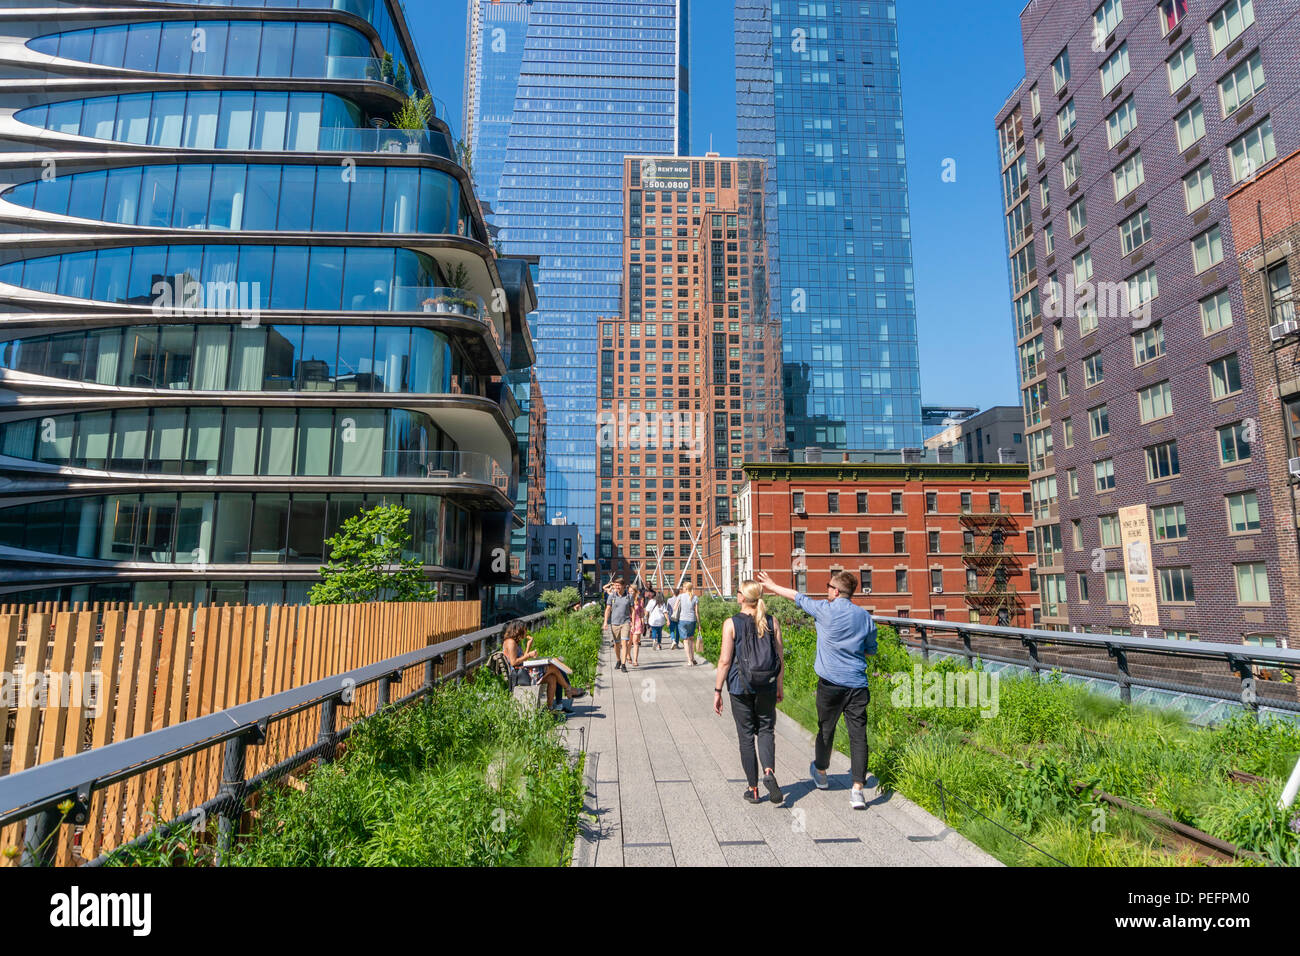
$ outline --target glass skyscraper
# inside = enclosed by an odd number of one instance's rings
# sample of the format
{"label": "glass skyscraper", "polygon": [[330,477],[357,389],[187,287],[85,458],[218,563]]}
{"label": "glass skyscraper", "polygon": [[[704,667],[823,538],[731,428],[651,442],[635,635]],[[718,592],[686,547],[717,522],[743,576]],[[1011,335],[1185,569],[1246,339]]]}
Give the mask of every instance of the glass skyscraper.
{"label": "glass skyscraper", "polygon": [[895,2],[891,0],[828,3],[787,0],[735,0],[738,155],[768,161],[769,257],[772,313],[782,322],[786,437],[788,446],[862,449],[920,447],[923,440],[911,241]]}
{"label": "glass skyscraper", "polygon": [[8,163],[0,191],[0,593],[8,600],[273,603],[303,600],[327,552],[326,539],[360,509],[397,502],[411,511],[409,557],[418,558],[443,598],[492,598],[491,588],[515,583],[497,555],[509,548],[520,463],[512,422],[521,412],[502,379],[533,364],[525,317],[535,303],[527,264],[498,260],[443,117],[409,130],[389,126],[425,81],[397,0],[270,0],[264,5],[192,3],[187,11],[126,2],[76,9],[54,4],[8,11],[1,110]]}
{"label": "glass skyscraper", "polygon": [[[538,355],[538,376],[547,407],[547,506],[552,517],[561,514],[580,527],[584,542],[596,540],[597,319],[617,316],[620,310],[623,158],[627,154],[674,155],[688,150],[688,0],[602,0],[595,2],[536,0],[531,3],[472,3],[466,98],[477,114],[466,122],[476,140],[475,176],[483,195],[492,199],[502,246],[509,255],[539,256],[538,309],[532,329]],[[514,69],[512,111],[497,183],[490,183],[501,147],[498,123],[512,84],[492,79]]]}

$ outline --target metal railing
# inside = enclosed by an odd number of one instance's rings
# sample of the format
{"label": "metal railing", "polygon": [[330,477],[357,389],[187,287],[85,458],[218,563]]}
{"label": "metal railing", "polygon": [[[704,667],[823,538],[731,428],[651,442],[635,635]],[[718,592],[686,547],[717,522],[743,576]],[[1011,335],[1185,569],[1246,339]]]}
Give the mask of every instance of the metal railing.
{"label": "metal railing", "polygon": [[488,328],[497,346],[501,347],[502,331],[493,315],[488,310],[482,298],[470,290],[442,287],[420,287],[396,286],[390,289],[388,311],[405,312],[419,312],[458,315],[476,320]]}
{"label": "metal railing", "polygon": [[449,159],[453,158],[444,136],[427,131],[392,128],[380,128],[326,127],[319,130],[317,151],[326,152],[364,153],[388,152],[430,154]]}
{"label": "metal railing", "polygon": [[[250,794],[314,760],[330,761],[338,747],[362,721],[388,707],[404,706],[423,698],[448,679],[459,680],[484,664],[500,642],[504,623],[227,709],[44,764],[0,778],[0,827],[26,820],[22,858],[23,866],[51,865],[57,841],[51,838],[59,827],[87,824],[94,794],[222,744],[224,748],[220,787],[216,796],[104,853],[87,865],[102,865],[114,855],[197,821],[218,817],[217,864],[226,859]],[[320,708],[317,741],[249,778],[245,772],[248,748],[264,744],[272,727],[314,708]],[[375,711],[337,730],[338,711],[357,702],[359,690],[377,685]],[[389,691],[409,670],[422,667],[424,680],[416,690],[393,702]],[[456,668],[439,676],[438,669],[449,655],[456,654]],[[542,622],[548,615],[541,613],[522,618],[527,625]],[[482,652],[472,660],[466,660],[468,650],[482,641]]]}
{"label": "metal railing", "polygon": [[[1262,707],[1300,714],[1297,684],[1277,680],[1285,674],[1300,671],[1300,650],[1209,642],[1046,630],[876,615],[875,620],[896,627],[904,644],[919,649],[925,661],[933,651],[963,657],[969,667],[977,659],[1027,668],[1032,675],[1055,671],[1117,684],[1122,701],[1132,703],[1134,687],[1234,702],[1253,712]],[[907,639],[902,630],[916,629],[917,639]]]}
{"label": "metal railing", "polygon": [[388,477],[414,477],[418,478],[474,481],[493,485],[505,492],[509,492],[510,474],[496,459],[485,453],[405,450],[384,450],[383,455],[383,476]]}

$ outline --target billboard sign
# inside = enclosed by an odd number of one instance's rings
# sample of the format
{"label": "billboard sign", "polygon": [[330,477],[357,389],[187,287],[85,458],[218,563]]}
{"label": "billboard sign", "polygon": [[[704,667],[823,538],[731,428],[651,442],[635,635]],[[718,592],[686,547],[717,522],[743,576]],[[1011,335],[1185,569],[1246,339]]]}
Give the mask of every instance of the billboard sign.
{"label": "billboard sign", "polygon": [[1129,609],[1130,625],[1134,627],[1155,627],[1159,626],[1156,578],[1152,562],[1147,510],[1145,504],[1119,509],[1119,517]]}
{"label": "billboard sign", "polygon": [[691,189],[691,165],[689,161],[671,158],[648,158],[641,161],[641,185],[643,189],[665,191],[685,191]]}

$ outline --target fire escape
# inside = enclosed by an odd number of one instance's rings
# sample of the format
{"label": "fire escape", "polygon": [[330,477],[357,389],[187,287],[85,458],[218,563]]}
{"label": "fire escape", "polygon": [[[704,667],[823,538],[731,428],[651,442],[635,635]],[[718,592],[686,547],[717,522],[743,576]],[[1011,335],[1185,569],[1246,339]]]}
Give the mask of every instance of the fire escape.
{"label": "fire escape", "polygon": [[966,603],[968,607],[978,612],[982,621],[1003,626],[1022,626],[1025,608],[1012,580],[1023,568],[1014,551],[1007,548],[1007,542],[1014,539],[1018,532],[1018,524],[1010,514],[1004,511],[981,512],[968,512],[961,515],[961,525],[971,536],[964,548],[964,561],[967,571]]}

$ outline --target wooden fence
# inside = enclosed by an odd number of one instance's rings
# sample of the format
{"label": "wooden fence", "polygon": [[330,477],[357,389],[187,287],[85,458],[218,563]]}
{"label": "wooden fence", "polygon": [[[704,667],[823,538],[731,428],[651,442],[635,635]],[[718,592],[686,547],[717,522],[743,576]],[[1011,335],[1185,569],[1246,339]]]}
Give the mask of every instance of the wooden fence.
{"label": "wooden fence", "polygon": [[[52,605],[0,606],[0,674],[7,683],[0,691],[0,776],[155,730],[460,636],[481,627],[478,601],[330,606],[234,606]],[[57,863],[64,866],[88,860],[217,795],[224,749],[219,745],[95,793],[86,826],[58,828]],[[318,730],[319,707],[272,725],[266,743],[248,750],[249,776],[313,744]],[[23,823],[0,829],[0,866],[19,864]],[[338,727],[375,709],[377,686],[357,690],[354,705],[338,710]],[[424,676],[414,671],[392,689],[393,700],[416,689]],[[25,675],[44,675],[44,693],[36,693],[37,681]],[[455,659],[443,664],[442,673],[456,668]]]}

